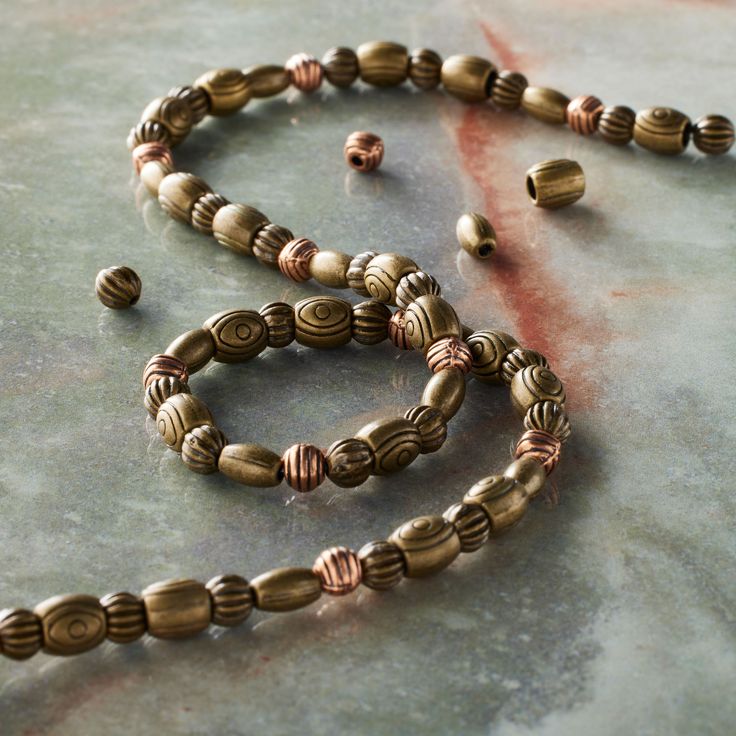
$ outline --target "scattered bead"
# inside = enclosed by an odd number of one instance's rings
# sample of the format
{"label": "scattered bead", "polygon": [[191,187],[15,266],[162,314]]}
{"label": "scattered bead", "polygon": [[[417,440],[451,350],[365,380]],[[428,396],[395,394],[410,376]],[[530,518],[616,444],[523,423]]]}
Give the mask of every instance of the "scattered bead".
{"label": "scattered bead", "polygon": [[382,139],[375,134],[363,131],[357,131],[350,134],[345,142],[343,152],[346,163],[352,168],[361,172],[369,172],[379,167],[382,161],[384,153],[384,145]]}
{"label": "scattered bead", "polygon": [[118,266],[101,270],[97,275],[95,285],[96,294],[100,302],[105,306],[111,309],[126,309],[136,304],[140,298],[142,285],[139,277],[131,268],[124,266]]}
{"label": "scattered bead", "polygon": [[556,209],[567,206],[579,200],[585,192],[585,177],[582,169],[577,162],[564,159],[544,161],[534,165],[526,173],[526,185],[528,194],[535,206],[550,209]]}
{"label": "scattered bead", "polygon": [[479,213],[464,213],[456,222],[456,236],[461,247],[473,257],[483,260],[489,258],[496,249],[497,245],[495,230],[486,217]]}

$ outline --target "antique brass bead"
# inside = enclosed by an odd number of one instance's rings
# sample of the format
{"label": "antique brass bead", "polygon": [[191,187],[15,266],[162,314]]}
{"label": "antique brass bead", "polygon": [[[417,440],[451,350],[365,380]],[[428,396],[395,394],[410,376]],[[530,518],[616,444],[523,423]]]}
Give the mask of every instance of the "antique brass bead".
{"label": "antique brass bead", "polygon": [[308,347],[319,348],[331,348],[340,346],[350,342],[352,335],[351,327],[352,315],[351,303],[337,297],[321,296],[307,298],[298,302],[294,305],[295,315],[295,337],[297,342]]}
{"label": "antique brass bead", "polygon": [[285,612],[304,607],[318,600],[321,594],[321,582],[319,576],[309,568],[285,567],[272,570],[257,577],[251,581],[251,589],[253,593],[255,605],[258,609],[273,612]]}
{"label": "antique brass bead", "polygon": [[323,551],[316,560],[312,569],[320,578],[322,590],[330,595],[341,596],[351,593],[359,586],[362,578],[361,564],[357,554],[352,549],[341,547],[333,547]]}
{"label": "antique brass bead", "polygon": [[427,364],[432,373],[438,373],[449,368],[455,368],[466,374],[471,370],[473,359],[470,349],[465,342],[455,337],[439,339],[431,345],[426,354]]}
{"label": "antique brass bead", "polygon": [[501,369],[501,378],[506,385],[510,385],[514,375],[520,370],[531,365],[538,365],[545,368],[549,368],[549,363],[545,357],[536,351],[517,347],[508,353],[503,359]]}
{"label": "antique brass bead", "polygon": [[557,401],[546,400],[535,403],[527,412],[523,421],[525,428],[529,430],[541,430],[553,435],[563,443],[568,439],[571,433],[570,423],[566,411]]}
{"label": "antique brass bead", "polygon": [[598,122],[598,131],[602,138],[607,142],[614,145],[626,145],[632,140],[636,114],[631,108],[624,106],[610,106],[604,108]]}
{"label": "antique brass bead", "polygon": [[317,245],[312,241],[306,238],[296,238],[287,243],[280,252],[278,256],[278,266],[282,273],[288,278],[296,282],[304,282],[310,278],[310,261],[318,251]]}
{"label": "antique brass bead", "polygon": [[181,393],[172,396],[161,405],[156,417],[157,428],[164,441],[169,448],[180,453],[186,434],[195,428],[206,424],[213,425],[214,419],[205,404],[191,394]]}
{"label": "antique brass bead", "polygon": [[480,506],[485,512],[489,519],[491,527],[491,536],[495,536],[516,524],[523,516],[528,508],[529,500],[525,487],[516,480],[512,478],[497,475],[485,478],[473,485],[463,498],[463,504]]}
{"label": "antique brass bead", "polygon": [[346,272],[348,287],[361,296],[368,296],[370,295],[365,285],[365,272],[368,264],[379,254],[373,251],[367,251],[353,257]]}
{"label": "antique brass bead", "polygon": [[272,223],[268,223],[257,230],[254,238],[252,247],[253,253],[258,260],[265,265],[274,267],[278,267],[278,260],[279,254],[286,244],[295,239],[292,232],[286,228]]}
{"label": "antique brass bead", "polygon": [[324,455],[320,449],[314,445],[303,443],[298,443],[287,449],[282,456],[282,464],[284,480],[297,491],[303,493],[312,491],[324,481],[326,470],[326,461]]}
{"label": "antique brass bead", "polygon": [[490,522],[484,510],[480,507],[459,502],[452,505],[444,512],[443,517],[453,524],[460,540],[461,552],[466,553],[477,551],[490,537]]}
{"label": "antique brass bead", "polygon": [[140,298],[141,290],[141,281],[137,274],[130,268],[125,266],[118,266],[101,270],[97,275],[95,285],[96,294],[102,304],[111,309],[125,309],[136,304]]}
{"label": "antique brass bead", "polygon": [[566,120],[566,110],[571,100],[558,91],[553,89],[542,87],[527,86],[522,93],[521,106],[531,116],[541,121],[553,124],[563,124]]}
{"label": "antique brass bead", "polygon": [[379,419],[374,421],[363,427],[356,435],[356,439],[364,441],[371,448],[373,459],[371,472],[376,475],[384,475],[399,471],[414,461],[421,451],[422,443],[421,436],[415,424],[411,420],[399,417]]}
{"label": "antique brass bead", "polygon": [[333,47],[326,52],[322,59],[322,66],[325,77],[332,85],[341,88],[346,88],[351,86],[358,77],[359,73],[359,68],[357,55],[352,49],[344,47]]}
{"label": "antique brass bead", "polygon": [[319,283],[330,288],[341,289],[347,288],[347,278],[346,273],[352,259],[350,255],[338,251],[326,250],[324,251],[317,251],[311,258],[308,263],[309,271],[309,275]]}
{"label": "antique brass bead", "polygon": [[106,619],[107,639],[120,644],[126,644],[138,640],[146,631],[145,609],[141,598],[128,592],[110,593],[99,600],[100,604],[104,610]]}
{"label": "antique brass bead", "polygon": [[193,124],[191,111],[187,103],[178,98],[168,96],[154,99],[144,110],[141,117],[141,123],[152,122],[158,123],[166,128],[169,134],[169,141],[162,141],[173,147],[183,141],[191,130]]}
{"label": "antique brass bead", "polygon": [[34,612],[40,620],[43,634],[43,649],[47,654],[66,656],[77,654],[90,650],[104,641],[107,631],[105,612],[98,599],[91,596],[78,594],[76,595],[61,595],[50,598],[37,605]]}
{"label": "antique brass bead", "polygon": [[358,59],[361,79],[368,84],[381,87],[392,86],[400,84],[406,80],[408,72],[409,63],[408,50],[402,45],[391,42],[374,41],[361,44],[356,51]]}
{"label": "antique brass bead", "polygon": [[143,166],[150,161],[160,161],[168,166],[173,168],[173,161],[170,148],[165,144],[158,142],[148,142],[136,146],[132,153],[132,158],[134,169],[137,175],[140,175]]}
{"label": "antique brass bead", "polygon": [[346,488],[359,486],[369,478],[373,463],[373,454],[369,445],[364,441],[357,439],[345,439],[337,441],[330,446],[326,453],[327,475],[334,484]]}
{"label": "antique brass bead", "polygon": [[656,153],[671,155],[682,153],[686,148],[690,138],[691,128],[690,119],[682,113],[671,108],[661,107],[654,107],[636,113],[633,135],[634,141],[640,146]]}
{"label": "antique brass bead", "polygon": [[547,368],[536,365],[531,365],[517,372],[514,376],[510,385],[511,401],[518,414],[523,418],[534,404],[541,401],[549,400],[554,401],[564,406],[566,396],[563,385],[554,373]]}
{"label": "antique brass bead", "polygon": [[571,100],[566,109],[566,119],[569,126],[574,132],[583,135],[591,135],[596,131],[604,106],[600,99],[592,95],[581,95]]}
{"label": "antique brass bead", "polygon": [[465,397],[466,386],[464,373],[455,368],[449,368],[433,375],[428,382],[420,399],[420,404],[429,406],[438,409],[444,417],[447,422],[457,413]]}
{"label": "antique brass bead", "polygon": [[516,71],[503,70],[497,74],[494,78],[491,90],[491,100],[498,107],[508,110],[515,110],[520,106],[523,93],[528,85],[528,81],[524,75]]}
{"label": "antique brass bead", "polygon": [[419,432],[421,440],[421,446],[420,453],[425,454],[436,452],[443,445],[447,437],[447,424],[441,411],[429,406],[419,405],[409,409],[404,415],[405,419],[413,422]]}
{"label": "antique brass bead", "polygon": [[141,169],[139,177],[150,195],[157,199],[161,182],[165,177],[174,172],[174,167],[160,160],[153,160],[145,163]]}
{"label": "antique brass bead", "polygon": [[264,305],[259,311],[259,313],[266,323],[268,332],[268,346],[274,348],[280,348],[288,346],[294,339],[295,335],[295,320],[294,309],[291,305],[281,302],[274,302]]}
{"label": "antique brass bead", "polygon": [[209,593],[211,602],[212,623],[219,626],[228,627],[239,625],[247,619],[253,609],[253,596],[248,581],[239,575],[227,574],[212,578],[205,586]]}
{"label": "antique brass bead", "polygon": [[288,88],[290,81],[289,73],[284,66],[274,65],[253,65],[243,70],[243,74],[248,84],[252,98],[268,98],[279,94]]}
{"label": "antique brass bead", "polygon": [[165,349],[165,354],[176,358],[186,364],[188,372],[190,375],[202,369],[212,358],[215,352],[215,346],[210,331],[204,328],[199,328],[188,331],[177,338]]}
{"label": "antique brass bead", "polygon": [[318,89],[321,85],[323,77],[323,71],[320,62],[314,57],[305,53],[298,53],[289,58],[285,65],[287,71],[291,82],[296,88],[305,93],[311,93]]}
{"label": "antique brass bead", "polygon": [[229,203],[217,210],[212,220],[212,233],[219,243],[237,252],[249,255],[253,255],[253,244],[257,233],[265,226],[269,224],[268,218],[260,211],[247,205]]}
{"label": "antique brass bead", "polygon": [[396,287],[396,295],[395,300],[398,307],[405,310],[409,305],[421,296],[428,295],[441,296],[441,287],[434,277],[422,271],[415,271],[402,276]]}
{"label": "antique brass bead", "polygon": [[527,191],[534,205],[540,207],[548,209],[555,209],[567,206],[579,200],[585,192],[585,177],[582,169],[577,162],[564,159],[543,161],[532,166],[526,173],[526,181]]}
{"label": "antique brass bead", "polygon": [[489,221],[481,214],[472,212],[463,214],[458,220],[456,226],[456,237],[462,248],[472,256],[479,259],[485,259],[490,257],[496,249],[497,243],[495,230]]}
{"label": "antique brass bead", "polygon": [[344,145],[343,154],[346,163],[352,168],[361,172],[369,172],[379,167],[382,161],[384,153],[384,144],[381,138],[375,134],[367,131],[355,131],[348,136]]}
{"label": "antique brass bead", "polygon": [[217,428],[211,425],[202,425],[193,429],[184,436],[181,452],[182,460],[189,469],[200,474],[210,474],[217,471],[219,454],[227,443],[225,435]]}
{"label": "antique brass bead", "polygon": [[554,470],[559,461],[561,453],[561,441],[548,432],[540,430],[529,430],[523,434],[516,446],[514,453],[516,459],[531,458],[541,463],[548,475]]}
{"label": "antique brass bead", "polygon": [[258,312],[251,310],[239,310],[235,309],[221,312],[211,317],[202,326],[210,332],[215,348],[213,358],[216,362],[227,363],[237,363],[244,362],[253,358],[259,354],[267,347],[268,337],[268,331],[266,323]]}
{"label": "antique brass bead", "polygon": [[406,577],[420,577],[436,573],[448,566],[459,554],[461,550],[460,538],[453,524],[442,516],[421,516],[403,524],[388,538],[402,551],[406,566]]}
{"label": "antique brass bead", "polygon": [[168,215],[177,220],[190,223],[192,210],[198,199],[205,194],[211,192],[209,185],[201,178],[191,174],[182,172],[175,172],[163,178],[159,185],[158,196],[159,202]]}
{"label": "antique brass bead", "polygon": [[503,474],[505,477],[515,479],[524,486],[528,495],[533,498],[543,489],[546,482],[547,474],[542,464],[537,458],[530,456],[524,456],[513,461],[506,469]]}
{"label": "antique brass bead", "polygon": [[131,152],[138,146],[145,143],[154,142],[158,142],[170,147],[172,139],[171,135],[166,127],[157,121],[150,120],[140,122],[130,130],[126,143],[128,148]]}
{"label": "antique brass bead", "polygon": [[234,113],[246,105],[252,96],[249,82],[241,70],[222,68],[209,71],[199,77],[195,82],[193,86],[204,90],[208,95],[210,102],[210,114],[214,116],[226,116]]}
{"label": "antique brass bead", "polygon": [[452,55],[442,63],[441,72],[441,81],[447,92],[465,102],[480,102],[485,100],[491,95],[491,87],[497,70],[495,66],[489,61],[480,57],[468,55]]}
{"label": "antique brass bead", "polygon": [[519,346],[518,342],[511,336],[504,332],[483,330],[471,334],[466,341],[473,355],[473,364],[471,370],[476,379],[485,383],[502,383],[501,373],[503,361],[508,353]]}
{"label": "antique brass bead", "polygon": [[409,60],[409,77],[412,83],[420,89],[425,90],[434,89],[439,85],[441,78],[442,59],[435,51],[425,48],[419,48],[412,51]]}
{"label": "antique brass bead", "polygon": [[358,556],[361,566],[363,585],[376,590],[387,590],[396,586],[405,575],[406,566],[402,552],[394,543],[387,541],[373,541],[363,546],[359,552]]}
{"label": "antique brass bead", "polygon": [[220,454],[218,461],[218,470],[227,477],[244,485],[258,487],[273,487],[281,484],[282,476],[281,457],[270,450],[257,444],[229,444],[224,447]]}
{"label": "antique brass bead", "polygon": [[152,584],[143,590],[141,596],[143,600],[148,624],[148,633],[152,636],[165,639],[175,639],[193,636],[208,628],[211,618],[211,604],[210,595],[206,587],[198,581],[187,579],[173,579]]}
{"label": "antique brass bead", "polygon": [[388,336],[393,345],[402,350],[411,350],[412,346],[406,333],[405,314],[404,310],[398,309],[394,313],[389,320],[388,327]]}
{"label": "antique brass bead", "polygon": [[159,354],[152,357],[147,364],[143,373],[143,384],[145,389],[154,381],[160,378],[169,376],[175,378],[184,383],[188,382],[188,370],[186,364],[182,361],[174,356],[163,354]]}
{"label": "antique brass bead", "polygon": [[23,660],[31,657],[41,648],[43,641],[41,622],[36,614],[25,609],[5,609],[0,611],[0,652],[12,659]]}
{"label": "antique brass bead", "polygon": [[193,206],[191,216],[191,223],[194,229],[206,235],[213,235],[213,220],[217,212],[223,207],[229,204],[229,201],[221,195],[214,193],[207,193],[198,199]]}
{"label": "antique brass bead", "polygon": [[352,308],[352,336],[355,341],[362,344],[371,345],[379,343],[388,338],[388,328],[391,312],[386,305],[376,300],[370,300],[359,303]]}
{"label": "antique brass bead", "polygon": [[162,404],[172,396],[179,393],[191,393],[188,384],[172,376],[161,376],[150,383],[145,390],[144,405],[149,414],[155,419],[158,412]]}
{"label": "antique brass bead", "polygon": [[188,106],[190,110],[192,119],[192,124],[196,125],[204,119],[210,110],[210,100],[207,92],[203,89],[190,86],[181,86],[172,88],[168,93],[168,96],[178,98],[184,101]]}
{"label": "antique brass bead", "polygon": [[733,146],[735,137],[733,122],[721,115],[706,115],[697,119],[693,125],[692,132],[694,145],[704,153],[712,155],[724,154]]}
{"label": "antique brass bead", "polygon": [[406,333],[413,347],[426,353],[433,344],[442,338],[449,337],[460,337],[461,333],[460,322],[452,306],[441,297],[434,295],[423,295],[414,300],[405,311]]}

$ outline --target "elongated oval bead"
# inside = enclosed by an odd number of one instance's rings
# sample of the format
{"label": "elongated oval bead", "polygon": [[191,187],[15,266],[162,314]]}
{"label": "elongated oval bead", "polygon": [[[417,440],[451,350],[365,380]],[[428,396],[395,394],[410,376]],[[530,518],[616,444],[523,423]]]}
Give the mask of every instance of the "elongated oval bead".
{"label": "elongated oval bead", "polygon": [[250,84],[241,70],[230,68],[222,68],[209,71],[199,77],[195,82],[193,86],[204,90],[207,94],[210,101],[210,114],[214,116],[226,116],[234,113],[247,104],[251,96]]}
{"label": "elongated oval bead", "polygon": [[255,606],[261,610],[276,612],[282,612],[294,610],[304,607],[319,599],[321,592],[321,582],[319,576],[309,568],[286,567],[272,570],[257,577],[251,581],[251,588],[253,592]]}
{"label": "elongated oval bead", "polygon": [[491,94],[491,87],[497,70],[495,66],[489,61],[480,57],[468,55],[454,55],[449,57],[443,62],[441,70],[441,81],[447,92],[465,102],[480,102],[486,100]]}
{"label": "elongated oval bead", "polygon": [[405,46],[391,42],[374,41],[361,44],[357,50],[357,54],[361,79],[368,84],[381,87],[398,85],[407,79],[409,63],[408,51]]}
{"label": "elongated oval bead", "polygon": [[457,557],[461,550],[460,538],[453,524],[442,516],[422,516],[405,523],[396,530],[389,538],[401,551],[405,560],[407,577],[420,577],[433,574],[445,568]]}
{"label": "elongated oval bead", "polygon": [[527,86],[522,93],[521,106],[526,112],[536,119],[552,124],[563,124],[566,120],[566,112],[570,99],[558,91],[550,88]]}
{"label": "elongated oval bead", "polygon": [[674,155],[682,153],[687,147],[691,132],[691,123],[689,118],[679,111],[665,107],[654,107],[638,112],[636,116],[633,132],[634,139],[637,144],[653,152],[668,155]]}

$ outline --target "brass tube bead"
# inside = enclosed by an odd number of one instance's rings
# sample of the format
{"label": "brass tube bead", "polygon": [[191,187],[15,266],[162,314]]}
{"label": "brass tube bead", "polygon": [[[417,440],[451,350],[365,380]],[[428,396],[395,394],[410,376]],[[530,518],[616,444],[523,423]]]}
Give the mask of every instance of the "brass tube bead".
{"label": "brass tube bead", "polygon": [[635,142],[642,147],[656,153],[668,155],[676,155],[684,152],[689,142],[691,133],[691,123],[689,118],[679,111],[665,107],[654,107],[638,112],[636,116],[633,131],[633,137]]}
{"label": "brass tube bead", "polygon": [[218,470],[227,477],[244,485],[256,487],[274,487],[280,485],[283,475],[281,457],[277,454],[266,448],[256,444],[228,444],[222,450],[218,459]]}
{"label": "brass tube bead", "polygon": [[253,244],[257,233],[270,222],[266,215],[254,208],[244,204],[237,204],[229,203],[217,210],[212,220],[212,234],[220,244],[237,252],[247,255],[253,255]]}
{"label": "brass tube bead", "polygon": [[404,82],[408,76],[409,60],[407,48],[403,45],[391,42],[371,41],[360,45],[357,50],[357,54],[361,80],[368,84],[381,87],[395,86]]}
{"label": "brass tube bead", "polygon": [[465,102],[471,103],[484,101],[491,96],[491,88],[497,71],[495,66],[489,61],[480,57],[468,55],[454,55],[449,57],[442,63],[441,72],[441,83],[448,93]]}
{"label": "brass tube bead", "polygon": [[190,375],[202,369],[213,357],[216,349],[210,331],[204,328],[198,328],[187,332],[178,337],[166,348],[165,353],[182,361],[187,366],[187,370]]}
{"label": "brass tube bead", "polygon": [[535,206],[547,209],[556,209],[568,206],[579,200],[585,192],[585,178],[583,170],[577,162],[564,159],[544,161],[534,165],[526,173],[526,184],[527,192]]}
{"label": "brass tube bead", "polygon": [[422,395],[419,404],[428,406],[438,409],[442,414],[446,421],[450,420],[458,411],[465,397],[466,385],[464,374],[456,368],[449,368],[433,375],[427,384]]}
{"label": "brass tube bead", "polygon": [[141,595],[144,604],[149,634],[153,637],[167,639],[177,639],[192,636],[206,629],[210,625],[212,609],[210,595],[205,585],[197,581],[188,579],[174,579],[152,584],[144,589]]}
{"label": "brass tube bead", "polygon": [[560,92],[551,88],[528,86],[523,91],[521,99],[521,107],[534,118],[550,124],[564,124],[566,120],[566,114],[567,108],[570,103],[570,99]]}
{"label": "brass tube bead", "polygon": [[308,568],[289,567],[275,569],[261,575],[252,580],[250,585],[255,606],[261,610],[275,612],[282,612],[294,610],[304,607],[318,600],[322,593],[320,577],[312,570]]}
{"label": "brass tube bead", "polygon": [[253,65],[243,70],[243,75],[249,87],[252,98],[265,98],[272,97],[279,94],[288,88],[290,81],[289,73],[284,66],[274,65]]}
{"label": "brass tube bead", "polygon": [[461,247],[473,257],[482,260],[489,258],[496,249],[497,245],[496,233],[493,227],[486,217],[479,213],[471,212],[461,215],[456,224],[456,237]]}

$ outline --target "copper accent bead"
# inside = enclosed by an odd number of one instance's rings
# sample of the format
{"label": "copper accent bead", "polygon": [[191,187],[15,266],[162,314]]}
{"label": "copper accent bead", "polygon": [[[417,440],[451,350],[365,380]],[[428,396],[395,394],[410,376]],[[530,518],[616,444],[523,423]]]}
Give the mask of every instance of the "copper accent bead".
{"label": "copper accent bead", "polygon": [[106,594],[100,601],[100,605],[104,608],[107,624],[107,638],[114,642],[122,644],[130,643],[140,638],[146,632],[146,623],[144,606],[141,598],[127,592]]}
{"label": "copper accent bead", "polygon": [[212,623],[224,627],[229,627],[238,625],[247,619],[253,609],[253,598],[248,581],[238,575],[228,574],[212,578],[206,585],[211,601]]}
{"label": "copper accent bead", "polygon": [[170,376],[177,379],[183,383],[187,383],[189,375],[186,364],[182,361],[175,357],[163,354],[159,354],[152,357],[147,364],[144,370],[143,377],[143,384],[146,388],[153,382],[162,377]]}
{"label": "copper accent bead", "polygon": [[409,409],[403,416],[415,424],[420,435],[421,441],[421,454],[427,454],[439,450],[447,438],[447,423],[441,411],[436,408],[424,405],[419,405]]}
{"label": "copper accent bead", "polygon": [[288,278],[296,282],[302,282],[307,281],[310,277],[309,263],[311,259],[318,251],[318,246],[311,240],[304,238],[296,238],[287,243],[278,255],[278,266],[282,273]]}
{"label": "copper accent bead", "polygon": [[530,456],[541,462],[548,476],[553,471],[559,461],[561,452],[562,441],[548,432],[540,430],[529,430],[522,435],[515,448],[514,456],[518,459],[526,456]]}
{"label": "copper accent bead", "polygon": [[571,433],[571,426],[565,409],[555,401],[547,400],[535,403],[528,411],[523,420],[524,426],[527,430],[542,430],[552,435],[563,443],[567,441]]}
{"label": "copper accent bead", "polygon": [[471,350],[465,342],[455,337],[450,337],[438,340],[428,350],[426,356],[428,366],[433,373],[437,373],[448,368],[457,368],[465,374],[469,372],[472,366],[473,358]]}
{"label": "copper accent bead", "polygon": [[25,609],[5,609],[0,611],[0,651],[7,657],[18,660],[28,659],[40,650],[43,642],[43,638],[40,618],[34,613]]}
{"label": "copper accent bead", "polygon": [[441,287],[434,277],[422,271],[416,271],[402,276],[396,287],[396,293],[395,300],[398,307],[405,310],[412,303],[421,296],[430,295],[441,296]]}
{"label": "copper accent bead", "polygon": [[590,135],[596,131],[599,119],[605,107],[599,98],[591,95],[581,95],[571,100],[566,109],[566,119],[569,126],[574,132],[583,135]]}
{"label": "copper accent bead", "polygon": [[546,357],[536,351],[518,347],[507,354],[502,363],[501,368],[501,376],[503,381],[506,385],[510,385],[514,376],[518,371],[531,365],[538,365],[545,368],[549,368],[549,363]]}
{"label": "copper accent bead", "polygon": [[223,207],[229,204],[228,200],[220,194],[209,192],[201,197],[195,202],[191,214],[191,223],[194,229],[206,235],[213,235],[213,220],[218,211]]}
{"label": "copper accent bead", "polygon": [[138,145],[133,149],[132,156],[133,163],[136,174],[139,175],[144,164],[153,160],[161,161],[169,166],[173,166],[173,160],[170,148],[164,143],[152,141]]}
{"label": "copper accent bead", "polygon": [[721,115],[711,115],[700,116],[694,123],[692,130],[694,144],[701,152],[712,155],[724,154],[733,146],[735,138],[734,125],[729,119]]}
{"label": "copper accent bead", "polygon": [[111,309],[126,309],[136,304],[140,297],[142,285],[139,277],[131,268],[124,266],[119,266],[101,270],[97,275],[95,284],[96,294],[102,304]]}
{"label": "copper accent bead", "polygon": [[287,60],[285,67],[289,74],[291,82],[296,88],[305,93],[311,93],[320,87],[323,77],[323,69],[318,59],[306,53],[298,53]]}
{"label": "copper accent bead", "polygon": [[324,455],[320,449],[311,444],[299,443],[292,446],[283,454],[282,459],[284,478],[289,485],[299,492],[311,492],[324,481],[326,470],[326,463]]}
{"label": "copper accent bead", "polygon": [[144,399],[144,406],[152,418],[155,418],[161,405],[172,396],[179,393],[191,393],[188,384],[171,375],[157,377],[146,387]]}
{"label": "copper accent bead", "polygon": [[357,171],[364,172],[372,171],[380,166],[384,153],[384,145],[382,139],[375,134],[363,131],[357,131],[350,134],[346,140],[343,151],[345,160],[349,166]]}
{"label": "copper accent bead", "polygon": [[344,47],[333,47],[326,52],[322,59],[322,66],[324,75],[329,82],[334,86],[341,88],[345,88],[350,87],[357,78],[359,74],[359,67],[356,53],[351,49]]}
{"label": "copper accent bead", "polygon": [[346,272],[346,277],[348,285],[354,292],[362,296],[369,296],[370,294],[365,285],[365,272],[368,265],[379,253],[372,251],[366,251],[353,257]]}
{"label": "copper accent bead", "polygon": [[598,132],[605,141],[613,145],[626,145],[632,140],[636,114],[632,109],[626,106],[610,106],[604,108],[599,119],[598,126]]}
{"label": "copper accent bead", "polygon": [[217,472],[218,460],[223,448],[227,443],[227,437],[215,426],[205,424],[194,428],[184,436],[181,452],[182,460],[189,469],[200,474],[209,474]]}
{"label": "copper accent bead", "polygon": [[509,110],[515,110],[520,106],[523,93],[528,85],[528,81],[524,75],[516,71],[502,70],[494,79],[491,90],[491,101],[498,107]]}
{"label": "copper accent bead", "polygon": [[330,595],[341,596],[351,593],[360,585],[362,578],[362,571],[358,555],[352,550],[345,547],[333,547],[322,552],[316,560],[312,569],[320,578],[322,590]]}
{"label": "copper accent bead", "polygon": [[285,227],[271,223],[269,223],[257,230],[253,239],[252,250],[255,257],[262,263],[269,266],[278,267],[278,256],[285,245],[294,239],[292,232]]}
{"label": "copper accent bead", "polygon": [[411,350],[412,346],[406,333],[405,316],[404,310],[399,309],[393,314],[388,323],[388,336],[391,342],[398,348],[402,350]]}

